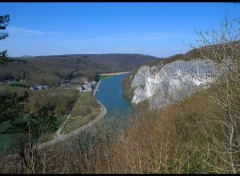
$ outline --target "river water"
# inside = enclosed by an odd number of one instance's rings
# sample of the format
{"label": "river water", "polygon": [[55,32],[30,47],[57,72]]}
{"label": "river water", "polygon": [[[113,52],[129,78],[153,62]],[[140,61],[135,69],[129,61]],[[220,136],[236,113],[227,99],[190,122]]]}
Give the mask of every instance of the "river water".
{"label": "river water", "polygon": [[109,121],[110,121],[114,120],[120,116],[123,118],[125,117],[126,118],[128,114],[130,114],[134,112],[134,108],[132,104],[128,100],[123,97],[122,90],[122,80],[128,76],[128,74],[124,74],[122,75],[114,76],[101,81],[101,83],[96,94],[96,98],[105,106],[107,110],[107,114],[105,118]]}
{"label": "river water", "polygon": [[[132,123],[128,118],[130,114],[134,114],[136,111],[132,103],[124,98],[122,92],[122,80],[129,75],[127,74],[122,75],[114,76],[101,81],[101,83],[96,94],[96,98],[104,105],[107,110],[107,113],[105,117],[97,122],[94,126],[83,131],[72,140],[72,147],[76,149],[77,151],[81,150],[82,153],[84,150],[93,146],[100,141],[106,139],[106,136],[111,136],[112,139],[116,139],[120,133],[124,132]],[[87,143],[84,142],[87,141]]]}

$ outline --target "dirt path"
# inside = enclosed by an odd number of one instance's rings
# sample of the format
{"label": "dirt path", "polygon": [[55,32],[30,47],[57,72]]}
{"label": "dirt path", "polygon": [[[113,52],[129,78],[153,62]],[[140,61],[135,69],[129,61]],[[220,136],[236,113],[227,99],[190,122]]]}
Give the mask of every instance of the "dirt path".
{"label": "dirt path", "polygon": [[66,119],[62,125],[57,131],[55,135],[55,137],[58,137],[62,135],[60,133],[62,129],[70,117],[72,115],[69,114]]}
{"label": "dirt path", "polygon": [[[51,140],[46,142],[39,145],[38,148],[41,149],[50,145],[52,145],[62,141],[71,137],[90,127],[96,123],[97,121],[101,119],[106,115],[107,111],[103,104],[99,101],[96,99],[98,104],[100,108],[100,111],[96,118],[95,118],[91,121],[77,129],[67,134],[60,134],[62,128],[67,121],[70,116],[71,115],[68,115],[67,119],[59,130],[56,132],[55,137],[55,138]],[[102,81],[99,81],[93,93],[94,97],[95,96],[96,92],[97,91],[99,86],[101,82]]]}
{"label": "dirt path", "polygon": [[128,73],[132,73],[130,72],[115,72],[113,73],[108,73],[98,74],[101,75],[113,75],[114,76]]}

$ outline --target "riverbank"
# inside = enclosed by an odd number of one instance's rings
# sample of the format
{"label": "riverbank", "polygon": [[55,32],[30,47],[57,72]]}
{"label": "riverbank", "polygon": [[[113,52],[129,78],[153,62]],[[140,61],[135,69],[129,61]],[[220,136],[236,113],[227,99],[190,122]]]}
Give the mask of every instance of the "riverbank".
{"label": "riverbank", "polygon": [[100,85],[102,80],[101,79],[98,83],[97,81],[97,84],[94,89],[93,96],[96,97],[96,93]]}
{"label": "riverbank", "polygon": [[130,72],[115,72],[113,73],[108,73],[98,74],[100,75],[113,76],[122,75],[123,74],[132,73]]}
{"label": "riverbank", "polygon": [[[58,132],[54,139],[51,140],[41,144],[37,147],[40,149],[44,148],[50,145],[52,145],[65,140],[79,133],[95,124],[95,123],[101,119],[106,115],[107,111],[107,110],[103,104],[98,100],[96,99],[98,104],[100,108],[100,111],[98,115],[92,120],[86,124],[75,130],[74,130],[67,134],[61,134]],[[94,97],[97,97],[95,96],[99,86],[100,86],[101,82],[102,81],[99,81],[96,86],[93,93]]]}

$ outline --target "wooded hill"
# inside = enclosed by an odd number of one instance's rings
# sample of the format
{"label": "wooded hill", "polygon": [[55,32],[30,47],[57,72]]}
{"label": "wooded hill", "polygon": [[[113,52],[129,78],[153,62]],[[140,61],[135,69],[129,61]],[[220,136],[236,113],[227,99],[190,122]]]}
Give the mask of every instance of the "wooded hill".
{"label": "wooded hill", "polygon": [[0,65],[0,82],[9,79],[13,79],[29,81],[34,81],[40,84],[44,84],[43,83],[52,85],[57,83],[62,79],[70,79],[79,76],[85,76],[89,78],[87,79],[93,80],[97,72],[98,73],[114,72],[123,71],[131,71],[137,68],[145,62],[150,60],[154,60],[159,59],[152,56],[136,54],[73,54],[69,55],[61,55],[43,56],[39,56],[28,58],[9,58],[13,61],[4,65]]}

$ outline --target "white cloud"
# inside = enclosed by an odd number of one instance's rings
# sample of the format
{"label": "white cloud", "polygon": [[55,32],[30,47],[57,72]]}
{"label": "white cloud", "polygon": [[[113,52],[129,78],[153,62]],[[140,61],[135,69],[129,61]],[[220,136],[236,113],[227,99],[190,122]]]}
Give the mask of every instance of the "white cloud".
{"label": "white cloud", "polygon": [[14,26],[9,26],[7,29],[7,33],[8,31],[10,35],[44,35],[45,33],[41,31],[28,29],[26,28]]}
{"label": "white cloud", "polygon": [[7,32],[11,35],[16,36],[57,36],[65,34],[63,32],[55,31],[51,31],[45,32],[38,30],[29,29],[24,27],[14,26],[9,26],[6,31]]}

